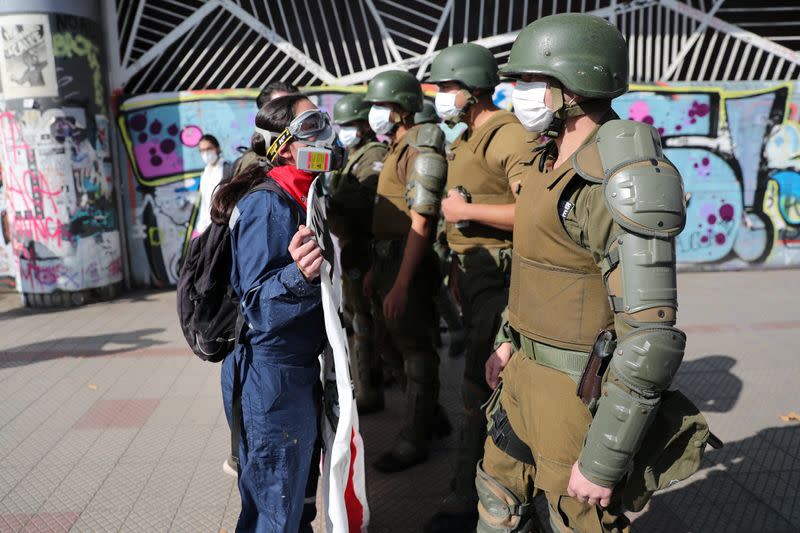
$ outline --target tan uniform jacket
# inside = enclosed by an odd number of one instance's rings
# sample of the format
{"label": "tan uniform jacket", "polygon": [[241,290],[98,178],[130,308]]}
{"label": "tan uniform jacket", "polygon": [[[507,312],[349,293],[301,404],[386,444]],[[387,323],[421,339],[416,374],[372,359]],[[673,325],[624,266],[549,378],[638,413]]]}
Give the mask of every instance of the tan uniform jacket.
{"label": "tan uniform jacket", "polygon": [[411,173],[416,155],[418,151],[413,145],[421,125],[415,125],[399,140],[391,144],[378,179],[377,194],[373,214],[372,231],[376,240],[388,240],[403,239],[407,236],[411,226],[411,219],[410,210],[405,197],[407,178]]}
{"label": "tan uniform jacket", "polygon": [[[460,185],[470,192],[472,203],[498,205],[515,203],[515,198],[511,189],[512,184],[520,179],[526,171],[531,160],[534,140],[512,113],[502,110],[494,113],[487,121],[469,135],[465,133],[451,145],[448,155],[448,171],[446,191]],[[447,223],[447,237],[450,248],[457,253],[464,253],[475,247],[508,248],[512,243],[512,233],[470,221],[467,227],[460,229],[453,223]]]}

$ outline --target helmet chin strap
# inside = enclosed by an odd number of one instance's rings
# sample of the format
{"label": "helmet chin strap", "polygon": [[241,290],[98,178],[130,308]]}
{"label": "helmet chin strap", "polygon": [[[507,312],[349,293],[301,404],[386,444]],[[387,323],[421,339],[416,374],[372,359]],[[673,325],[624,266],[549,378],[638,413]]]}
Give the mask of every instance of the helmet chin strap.
{"label": "helmet chin strap", "polygon": [[592,112],[601,110],[609,106],[608,100],[591,99],[569,104],[565,103],[562,86],[558,81],[554,80],[550,82],[550,93],[553,107],[555,108],[553,120],[544,133],[547,137],[555,138],[562,134],[567,119],[582,116]]}
{"label": "helmet chin strap", "polygon": [[450,119],[443,121],[450,127],[454,126],[463,120],[468,111],[470,107],[478,102],[477,98],[466,88],[459,89],[459,92],[465,95],[466,101],[464,105],[460,108],[457,116]]}

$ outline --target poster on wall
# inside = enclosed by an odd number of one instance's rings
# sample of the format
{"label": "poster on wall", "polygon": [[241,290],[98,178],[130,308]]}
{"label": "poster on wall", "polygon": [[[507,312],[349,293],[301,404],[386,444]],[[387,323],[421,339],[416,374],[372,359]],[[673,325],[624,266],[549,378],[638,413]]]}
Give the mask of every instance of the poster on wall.
{"label": "poster on wall", "polygon": [[58,90],[49,21],[47,15],[12,15],[0,17],[0,80],[5,99],[37,97],[58,97]]}

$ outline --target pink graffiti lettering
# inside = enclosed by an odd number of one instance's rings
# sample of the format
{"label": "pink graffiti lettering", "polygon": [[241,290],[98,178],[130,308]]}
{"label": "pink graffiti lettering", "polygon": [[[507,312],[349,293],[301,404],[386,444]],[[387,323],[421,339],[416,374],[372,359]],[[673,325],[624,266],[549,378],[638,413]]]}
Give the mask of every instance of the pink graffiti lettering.
{"label": "pink graffiti lettering", "polygon": [[[11,113],[0,113],[0,137],[8,155],[13,158],[6,171],[7,186],[6,193],[12,214],[12,230],[16,244],[29,240],[40,242],[55,241],[59,247],[66,232],[62,224],[51,217],[43,215],[45,202],[49,203],[50,211],[58,212],[56,199],[62,192],[52,188],[46,176],[37,169],[34,150],[24,140],[17,122]],[[26,169],[19,176],[17,167],[26,162]],[[27,160],[20,160],[23,153]]]}

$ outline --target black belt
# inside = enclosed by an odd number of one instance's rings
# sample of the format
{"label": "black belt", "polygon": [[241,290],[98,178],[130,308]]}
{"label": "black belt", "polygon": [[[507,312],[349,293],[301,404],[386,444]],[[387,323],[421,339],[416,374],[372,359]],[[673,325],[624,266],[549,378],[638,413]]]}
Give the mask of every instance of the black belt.
{"label": "black belt", "polygon": [[535,463],[531,449],[514,432],[503,406],[500,404],[496,410],[491,416],[493,423],[489,433],[495,445],[501,450],[513,458],[521,462],[531,465],[535,465]]}

